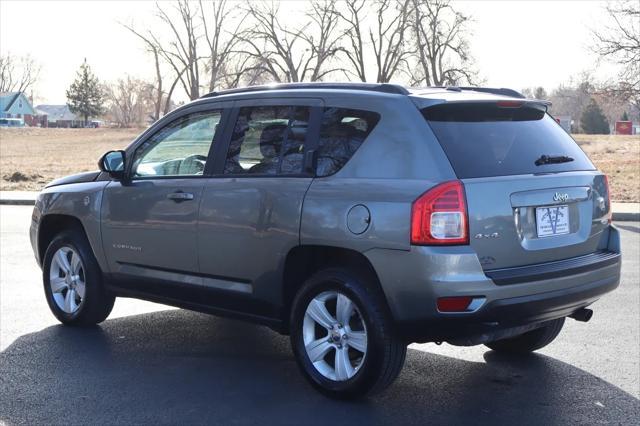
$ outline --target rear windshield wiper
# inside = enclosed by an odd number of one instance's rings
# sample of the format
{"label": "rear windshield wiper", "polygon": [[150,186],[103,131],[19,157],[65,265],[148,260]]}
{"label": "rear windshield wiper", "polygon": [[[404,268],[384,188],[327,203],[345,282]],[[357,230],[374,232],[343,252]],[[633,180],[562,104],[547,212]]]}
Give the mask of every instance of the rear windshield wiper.
{"label": "rear windshield wiper", "polygon": [[569,162],[574,161],[574,158],[565,155],[557,156],[542,155],[535,161],[535,165],[538,166],[548,164],[552,164]]}

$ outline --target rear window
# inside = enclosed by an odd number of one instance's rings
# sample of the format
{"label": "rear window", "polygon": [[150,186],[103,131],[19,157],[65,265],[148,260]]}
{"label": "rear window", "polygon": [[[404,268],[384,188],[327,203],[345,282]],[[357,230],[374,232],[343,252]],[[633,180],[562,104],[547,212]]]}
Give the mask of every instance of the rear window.
{"label": "rear window", "polygon": [[[430,125],[451,163],[459,179],[469,178],[584,170],[595,170],[594,166],[575,142],[545,111],[532,107],[499,107],[494,104],[442,104],[421,110],[423,115]],[[542,156],[561,157],[570,157],[573,161],[535,165]]]}

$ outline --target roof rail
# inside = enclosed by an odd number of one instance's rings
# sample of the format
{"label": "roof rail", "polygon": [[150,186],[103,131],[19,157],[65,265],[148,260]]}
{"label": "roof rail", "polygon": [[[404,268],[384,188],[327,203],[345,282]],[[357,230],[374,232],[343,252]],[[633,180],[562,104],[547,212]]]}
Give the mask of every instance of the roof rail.
{"label": "roof rail", "polygon": [[457,87],[461,90],[466,90],[487,93],[493,94],[513,97],[520,98],[524,99],[526,97],[519,92],[515,90],[507,88],[496,88],[478,87],[474,87],[468,86],[470,87]]}
{"label": "roof rail", "polygon": [[284,90],[317,89],[333,89],[354,90],[371,91],[394,94],[408,95],[410,92],[403,86],[397,84],[385,83],[323,83],[319,82],[313,83],[306,83],[293,83],[275,84],[251,86],[240,88],[229,89],[218,92],[213,92],[203,95],[202,98],[207,98],[231,94],[246,93],[263,91]]}

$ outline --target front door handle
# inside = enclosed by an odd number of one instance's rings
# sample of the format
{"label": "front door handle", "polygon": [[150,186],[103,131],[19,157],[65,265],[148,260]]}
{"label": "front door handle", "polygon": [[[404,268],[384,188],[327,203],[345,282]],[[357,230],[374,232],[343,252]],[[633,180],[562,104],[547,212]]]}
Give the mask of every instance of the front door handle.
{"label": "front door handle", "polygon": [[167,198],[172,200],[176,202],[180,202],[184,201],[193,200],[194,198],[194,194],[181,191],[177,191],[169,194],[168,193]]}

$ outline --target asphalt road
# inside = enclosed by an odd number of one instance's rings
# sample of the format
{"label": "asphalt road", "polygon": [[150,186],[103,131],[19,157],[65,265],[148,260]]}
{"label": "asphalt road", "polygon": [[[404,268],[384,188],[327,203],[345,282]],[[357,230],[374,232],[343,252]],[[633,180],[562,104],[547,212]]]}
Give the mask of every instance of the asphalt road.
{"label": "asphalt road", "polygon": [[60,326],[49,312],[41,289],[40,272],[34,261],[28,241],[29,207],[1,206],[0,211],[0,424],[17,424],[289,424],[293,425],[386,424],[636,424],[640,418],[640,263],[640,224],[628,222],[618,224],[623,234],[623,281],[618,289],[593,305],[595,315],[587,325],[569,319],[557,341],[535,354],[520,359],[500,356],[482,347],[462,348],[431,344],[410,346],[402,375],[384,394],[357,402],[334,402],[313,391],[298,372],[286,338],[265,328],[139,301],[119,299],[111,318],[99,326],[85,330]]}

